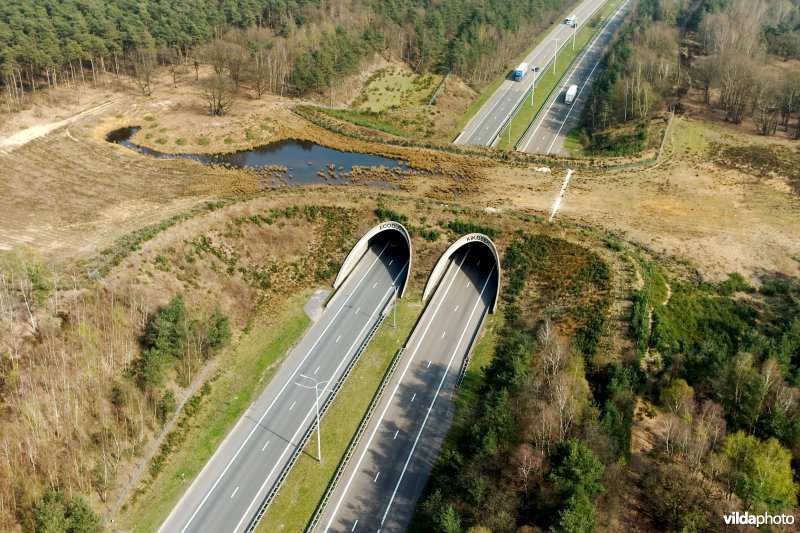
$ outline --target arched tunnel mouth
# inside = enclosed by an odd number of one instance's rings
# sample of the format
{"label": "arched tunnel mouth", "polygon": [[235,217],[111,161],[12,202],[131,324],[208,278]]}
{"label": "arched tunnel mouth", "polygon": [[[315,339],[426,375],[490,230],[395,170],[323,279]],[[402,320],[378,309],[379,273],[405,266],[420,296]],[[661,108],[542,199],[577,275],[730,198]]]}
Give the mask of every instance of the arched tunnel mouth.
{"label": "arched tunnel mouth", "polygon": [[491,310],[496,300],[500,274],[499,266],[493,251],[488,245],[480,241],[473,241],[460,246],[451,256],[451,260],[463,270],[470,281],[480,293],[483,303]]}
{"label": "arched tunnel mouth", "polygon": [[411,251],[410,244],[406,236],[398,229],[391,228],[379,232],[369,240],[368,245],[379,254],[380,259],[384,266],[389,272],[394,283],[397,287],[397,291],[398,295],[402,296],[406,286],[409,276],[411,264]]}

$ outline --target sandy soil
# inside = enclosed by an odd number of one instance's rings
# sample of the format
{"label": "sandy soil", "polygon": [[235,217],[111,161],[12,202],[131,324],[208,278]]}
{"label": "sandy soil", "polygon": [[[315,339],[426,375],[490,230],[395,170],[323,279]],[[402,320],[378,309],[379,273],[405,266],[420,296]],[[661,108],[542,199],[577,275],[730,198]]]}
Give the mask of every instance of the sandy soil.
{"label": "sandy soil", "polygon": [[[656,253],[690,260],[708,280],[720,280],[730,272],[739,271],[753,279],[762,274],[779,273],[795,276],[800,275],[800,263],[791,257],[800,251],[800,200],[790,192],[786,180],[779,176],[763,177],[720,168],[708,159],[708,143],[713,142],[731,142],[731,133],[723,128],[705,126],[690,119],[675,118],[664,158],[660,164],[647,168],[606,173],[575,171],[562,202],[557,219],[574,221],[601,227],[647,247]],[[490,173],[494,195],[484,188],[487,206],[509,206],[546,213],[561,187],[566,171],[547,174],[528,170],[497,168]],[[769,142],[750,137],[750,142]]]}
{"label": "sandy soil", "polygon": [[[228,116],[208,117],[196,87],[186,82],[175,89],[163,79],[149,99],[132,93],[106,98],[98,90],[93,101],[76,103],[72,118],[62,117],[37,131],[53,130],[10,151],[0,151],[0,197],[6,207],[0,215],[0,250],[26,244],[56,261],[85,261],[129,232],[212,199],[257,192],[258,180],[244,172],[208,168],[191,161],[155,160],[103,141],[108,130],[127,125],[144,126],[133,140],[161,151],[208,152],[233,151],[285,138],[308,139],[337,148],[371,152],[412,161],[422,168],[444,168],[442,176],[408,178],[398,194],[503,210],[515,209],[547,215],[564,179],[564,171],[537,172],[533,166],[499,164],[490,160],[455,156],[436,151],[404,149],[341,138],[308,123],[290,111],[294,101],[273,96],[256,99],[241,96]],[[750,277],[776,272],[796,276],[800,263],[791,257],[800,251],[800,206],[781,176],[760,177],[722,168],[708,160],[708,146],[710,142],[734,143],[737,134],[729,128],[705,125],[688,118],[675,118],[663,162],[650,168],[611,172],[578,171],[573,175],[556,219],[597,226],[662,254],[690,260],[707,279],[719,279],[737,270]],[[20,130],[6,123],[0,143],[7,146]],[[37,113],[33,110],[19,119],[22,123]],[[748,142],[770,142],[749,135]]]}

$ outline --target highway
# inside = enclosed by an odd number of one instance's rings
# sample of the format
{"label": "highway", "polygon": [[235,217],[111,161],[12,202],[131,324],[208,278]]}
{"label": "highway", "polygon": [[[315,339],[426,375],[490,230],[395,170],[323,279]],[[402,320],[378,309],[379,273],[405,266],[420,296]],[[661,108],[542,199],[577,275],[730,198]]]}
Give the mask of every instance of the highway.
{"label": "highway", "polygon": [[[633,4],[631,0],[626,0],[619,7],[589,44],[562,79],[560,89],[553,92],[542,108],[531,126],[518,144],[518,150],[531,153],[569,155],[564,149],[564,142],[570,130],[579,126],[581,115],[591,93],[593,83],[600,71],[600,65],[604,52],[610,43],[613,35],[622,23],[625,17],[630,11]],[[564,96],[568,87],[574,84],[578,86],[578,92],[573,104],[567,105],[564,101]]]}
{"label": "highway", "polygon": [[[535,74],[529,71],[521,81],[513,81],[510,77],[506,79],[469,122],[463,131],[454,142],[457,144],[465,144],[490,146],[528,91],[534,82]],[[532,67],[537,66],[544,70],[552,61],[556,45],[561,49],[568,44],[576,30],[564,24],[562,20],[556,20],[554,26],[541,42],[524,60]],[[584,0],[569,13],[577,16],[578,30],[584,25],[604,2],[604,0]],[[511,65],[512,69],[518,65]],[[553,39],[558,39],[557,43]]]}
{"label": "highway", "polygon": [[452,398],[462,361],[472,347],[495,294],[498,275],[495,258],[484,244],[471,243],[457,250],[443,278],[410,336],[391,382],[338,484],[333,492],[317,528],[326,531],[349,532],[403,531],[407,526],[435,459],[442,445],[452,418]]}
{"label": "highway", "polygon": [[[326,309],[293,350],[264,391],[239,421],[173,510],[160,529],[165,532],[236,532],[245,529],[282,472],[306,431],[315,422],[315,390],[300,387],[296,383],[314,387],[314,379],[328,381],[327,389],[339,380],[383,312],[394,299],[393,282],[404,283],[407,276],[408,258],[406,248],[388,236],[396,232],[386,232],[375,237],[369,248],[331,300]],[[320,395],[320,406],[331,393],[323,391]],[[325,421],[323,417],[321,430],[325,432]]]}

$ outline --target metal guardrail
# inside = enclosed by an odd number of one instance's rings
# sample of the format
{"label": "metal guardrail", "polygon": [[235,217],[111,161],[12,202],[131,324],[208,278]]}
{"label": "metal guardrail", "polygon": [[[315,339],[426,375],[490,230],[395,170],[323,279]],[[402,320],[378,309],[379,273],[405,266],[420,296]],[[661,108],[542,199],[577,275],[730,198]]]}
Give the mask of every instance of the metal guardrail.
{"label": "metal guardrail", "polygon": [[436,89],[432,96],[429,100],[428,105],[430,106],[435,104],[439,95],[445,86],[446,82],[449,78],[450,74],[449,70]]}
{"label": "metal guardrail", "polygon": [[459,388],[462,384],[473,353],[476,346],[477,337],[482,328],[488,309],[486,309],[470,342],[470,346],[461,365],[455,387]]}
{"label": "metal guardrail", "polygon": [[375,410],[379,404],[388,385],[392,378],[406,347],[404,344],[397,352],[390,366],[365,415],[346,452],[341,461],[337,470],[315,512],[305,531],[308,533],[312,532],[319,522],[338,483],[346,470],[350,460],[358,445],[370,422]]}
{"label": "metal guardrail", "polygon": [[[517,113],[535,87],[538,77],[537,76],[529,89],[525,93],[508,116],[499,130],[496,136],[491,140],[490,147],[501,135],[503,130],[510,125]],[[596,29],[592,35],[576,56],[570,63],[567,68],[557,82],[555,86],[549,93],[545,103],[552,93],[559,85],[563,78],[583,51],[597,34],[605,25],[600,28]],[[541,73],[545,72],[553,63],[555,59],[550,59],[544,66],[539,68]],[[526,129],[521,138],[515,143],[514,147],[515,151],[520,141],[530,128],[531,124]],[[564,50],[569,42],[568,37],[558,51],[559,52]],[[587,19],[593,16],[599,9],[599,7],[589,15]],[[541,112],[541,107],[531,123],[535,121],[536,116]]]}
{"label": "metal guardrail", "polygon": [[[314,432],[317,423],[312,423],[306,431],[298,445],[270,491],[260,505],[257,512],[249,523],[245,531],[249,533],[253,532],[271,504],[296,461],[303,451]],[[391,299],[381,311],[380,316],[361,344],[358,350],[333,388],[331,393],[320,408],[319,417],[321,419],[333,401],[343,383],[384,320],[386,316],[386,310],[391,302]]]}
{"label": "metal guardrail", "polygon": [[[514,150],[518,150],[520,144],[532,127],[545,105],[552,95],[561,85],[562,80],[570,71],[575,63],[587,50],[593,41],[610,23],[616,11],[608,17],[606,23],[599,26],[589,38],[579,52],[570,63],[559,78],[545,99],[544,102],[531,121],[531,122],[514,145]],[[621,4],[619,10],[625,4]],[[551,60],[548,65],[552,64]]]}

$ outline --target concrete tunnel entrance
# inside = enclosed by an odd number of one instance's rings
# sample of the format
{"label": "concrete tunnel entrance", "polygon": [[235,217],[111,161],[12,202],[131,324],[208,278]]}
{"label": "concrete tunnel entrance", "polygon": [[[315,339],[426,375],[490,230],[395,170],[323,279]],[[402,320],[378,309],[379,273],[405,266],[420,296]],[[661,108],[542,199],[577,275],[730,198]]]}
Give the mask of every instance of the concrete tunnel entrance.
{"label": "concrete tunnel entrance", "polygon": [[484,287],[488,290],[485,296],[489,310],[492,314],[496,310],[500,288],[501,271],[499,257],[494,243],[486,235],[474,233],[461,237],[444,252],[433,269],[423,293],[423,301],[427,301],[431,297],[443,278],[451,262],[456,261],[468,275],[476,287]]}
{"label": "concrete tunnel entrance", "polygon": [[370,247],[375,248],[384,264],[392,273],[398,287],[398,296],[403,297],[407,284],[411,267],[412,257],[411,240],[408,232],[402,224],[392,221],[388,221],[379,224],[366,232],[354,246],[343,262],[338,274],[333,284],[333,289],[338,289],[355,267]]}

